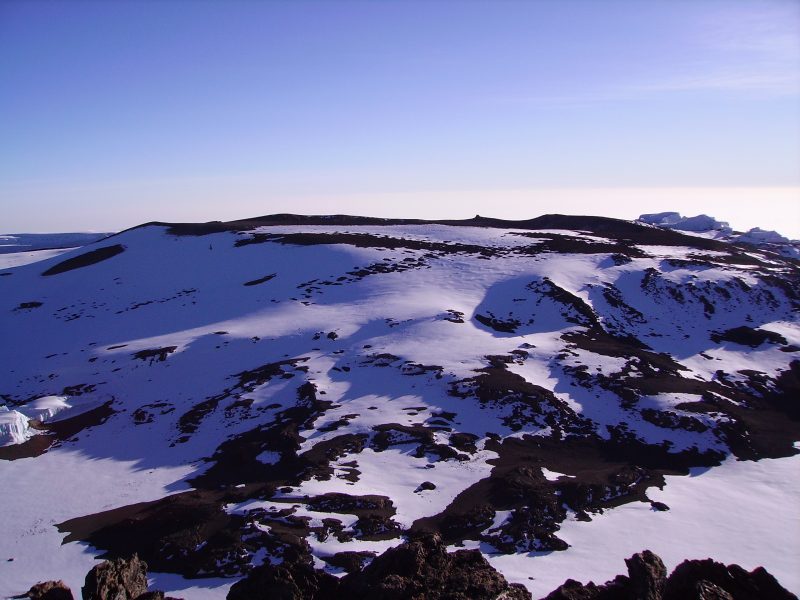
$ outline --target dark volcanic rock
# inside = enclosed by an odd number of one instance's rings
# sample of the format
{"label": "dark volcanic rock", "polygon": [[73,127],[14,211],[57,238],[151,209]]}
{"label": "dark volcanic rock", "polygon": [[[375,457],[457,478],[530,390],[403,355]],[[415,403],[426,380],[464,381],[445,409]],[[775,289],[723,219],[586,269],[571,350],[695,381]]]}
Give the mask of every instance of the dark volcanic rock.
{"label": "dark volcanic rock", "polygon": [[[135,555],[129,560],[119,559],[112,562],[107,561],[96,566],[87,574],[85,585],[82,589],[82,599],[90,600],[183,600],[167,596],[161,591],[147,591],[147,565]],[[71,590],[62,580],[37,583],[26,593],[15,598],[29,598],[33,600],[75,600]]]}
{"label": "dark volcanic rock", "polygon": [[375,556],[375,552],[365,551],[343,551],[328,557],[323,557],[324,561],[335,567],[341,568],[348,573],[355,573],[361,571],[367,562],[371,561]]}
{"label": "dark volcanic rock", "polygon": [[135,600],[147,592],[147,564],[142,561],[134,554],[129,560],[119,559],[104,562],[96,566],[87,574],[82,592],[83,600]]}
{"label": "dark volcanic rock", "polygon": [[713,583],[704,580],[699,582],[695,585],[693,598],[697,598],[697,600],[733,600],[733,596]]}
{"label": "dark volcanic rock", "polygon": [[[143,557],[154,570],[180,573],[187,577],[210,576],[234,576],[248,569],[250,564],[250,553],[266,547],[274,556],[280,556],[285,546],[305,546],[305,541],[290,532],[260,532],[239,516],[227,514],[222,507],[224,503],[242,501],[247,490],[233,490],[207,491],[193,490],[172,495],[160,500],[142,503],[72,520],[59,525],[60,530],[72,532],[66,539],[88,539],[93,545],[110,550],[104,557],[129,556],[135,552]],[[264,486],[252,486],[252,493],[257,494],[265,490]]]}
{"label": "dark volcanic rock", "polygon": [[511,334],[515,333],[517,328],[522,324],[516,320],[503,320],[490,316],[475,313],[474,318],[482,324],[498,332]]}
{"label": "dark volcanic rock", "polygon": [[155,361],[162,362],[166,360],[168,355],[174,352],[177,348],[177,346],[167,346],[165,347],[141,350],[133,354],[135,359],[144,360],[150,360],[151,364]]}
{"label": "dark volcanic rock", "polygon": [[340,582],[338,596],[371,600],[425,599],[430,600],[487,600],[502,597],[508,600],[523,600],[531,597],[528,591],[520,585],[509,585],[505,578],[494,569],[477,550],[461,550],[454,553],[448,553],[439,535],[425,535],[414,541],[408,542],[387,551],[375,559],[362,572],[345,576]]}
{"label": "dark volcanic rock", "polygon": [[634,555],[630,558],[625,560],[628,570],[630,582],[630,586],[635,598],[643,600],[660,600],[664,586],[666,582],[667,572],[662,560],[652,552],[647,549],[642,552]]}
{"label": "dark volcanic rock", "polygon": [[427,481],[423,481],[415,490],[415,492],[427,491],[436,489],[436,485],[431,482]]}
{"label": "dark volcanic rock", "polygon": [[749,573],[737,565],[726,566],[711,559],[683,561],[667,578],[665,568],[660,558],[650,551],[646,550],[625,560],[629,576],[618,575],[614,580],[599,586],[591,582],[585,585],[570,579],[543,600],[757,600],[761,599],[780,600],[797,600],[796,596],[786,590],[762,566]]}
{"label": "dark volcanic rock", "polygon": [[276,566],[267,563],[252,570],[247,577],[232,586],[227,596],[227,600],[324,600],[336,598],[335,591],[339,582],[335,577],[313,568],[309,561],[303,560],[288,561]]}
{"label": "dark volcanic rock", "polygon": [[755,348],[766,342],[785,345],[789,342],[781,335],[771,331],[744,326],[740,326],[735,328],[729,329],[721,333],[712,334],[712,338],[714,342],[728,341]]}
{"label": "dark volcanic rock", "polygon": [[386,516],[391,516],[395,514],[396,510],[391,499],[385,496],[373,495],[354,496],[342,493],[335,493],[331,492],[308,499],[307,504],[310,509],[321,512],[345,513],[358,515],[369,514],[380,514]]}
{"label": "dark volcanic rock", "polygon": [[277,275],[275,273],[243,283],[244,286],[254,286],[269,281]]}
{"label": "dark volcanic rock", "polygon": [[628,593],[626,586],[627,578],[619,575],[617,579],[602,586],[598,586],[592,582],[584,585],[574,579],[569,579],[557,589],[549,594],[544,600],[632,600],[635,598]]}
{"label": "dark volcanic rock", "polygon": [[30,309],[41,307],[44,303],[37,301],[31,301],[29,302],[21,302],[15,310]]}
{"label": "dark volcanic rock", "polygon": [[[798,598],[786,590],[763,567],[759,567],[750,572],[735,564],[726,566],[711,559],[703,560],[687,560],[677,566],[669,578],[663,596],[664,600],[679,600],[693,598],[699,599],[721,597],[712,595],[714,588],[719,588],[726,592],[735,600],[756,600],[760,599],[781,600],[794,600]],[[706,596],[699,593],[701,588],[706,590]]]}
{"label": "dark volcanic rock", "polygon": [[313,569],[309,556],[289,557],[280,565],[265,564],[252,570],[247,577],[234,585],[228,593],[227,600],[331,600],[341,598],[357,600],[491,600],[501,598],[508,600],[528,600],[532,597],[525,588],[517,584],[510,585],[477,550],[463,550],[449,554],[439,535],[424,535],[417,539],[388,550],[374,560],[361,571],[356,563],[370,558],[363,553],[344,553],[331,558],[330,563],[349,567],[355,570],[340,580],[322,571]]}
{"label": "dark volcanic rock", "polygon": [[29,591],[21,597],[36,600],[74,600],[74,597],[69,587],[62,581],[50,581],[39,583],[31,587]]}
{"label": "dark volcanic rock", "polygon": [[42,273],[43,276],[49,276],[59,274],[95,264],[116,256],[124,251],[124,246],[118,244],[101,248],[84,253],[75,257],[64,260],[51,267]]}

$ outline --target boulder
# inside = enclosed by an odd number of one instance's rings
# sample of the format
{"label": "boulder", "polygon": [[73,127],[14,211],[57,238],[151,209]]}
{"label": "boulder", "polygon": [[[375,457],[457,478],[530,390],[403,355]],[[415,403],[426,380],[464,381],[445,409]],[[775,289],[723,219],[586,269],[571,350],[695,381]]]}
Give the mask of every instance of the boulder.
{"label": "boulder", "polygon": [[320,570],[315,570],[309,556],[290,557],[279,565],[266,564],[252,570],[246,578],[233,585],[226,600],[331,600],[343,598],[350,600],[498,600],[530,600],[531,594],[521,585],[508,583],[502,575],[495,570],[477,550],[464,550],[448,553],[439,534],[423,534],[418,538],[386,551],[364,568],[338,579]]}
{"label": "boulder", "polygon": [[364,568],[365,564],[372,560],[375,556],[375,552],[363,551],[343,551],[328,557],[323,557],[323,560],[331,566],[341,568],[347,573],[354,573],[360,571]]}
{"label": "boulder", "polygon": [[246,577],[232,586],[227,595],[227,600],[326,600],[336,598],[335,591],[338,585],[338,579],[322,571],[314,569],[310,560],[301,559],[295,561],[286,560],[280,565],[265,564],[251,570]]}
{"label": "boulder", "polygon": [[21,597],[28,598],[35,600],[74,600],[74,597],[69,587],[62,581],[49,581],[38,583],[30,588],[26,594]]}
{"label": "boulder", "polygon": [[796,596],[785,589],[763,567],[759,567],[750,572],[735,564],[727,566],[711,559],[703,560],[687,560],[678,565],[668,579],[663,596],[664,600],[707,599],[722,597],[714,588],[720,589],[728,594],[734,600],[758,600],[768,598],[772,600],[797,600]]}
{"label": "boulder", "polygon": [[570,579],[547,596],[544,600],[759,600],[768,598],[772,600],[798,600],[795,596],[785,589],[762,566],[750,572],[737,565],[724,565],[709,559],[683,561],[667,578],[665,565],[656,554],[646,550],[626,560],[628,576],[619,575],[613,580],[599,586],[591,582],[585,585]]}
{"label": "boulder", "polygon": [[667,577],[667,571],[662,559],[648,549],[634,555],[630,558],[625,560],[629,576],[629,586],[636,600],[661,600]]}
{"label": "boulder", "polygon": [[135,600],[140,596],[148,592],[147,571],[147,564],[140,560],[135,553],[129,560],[119,558],[112,561],[106,561],[97,565],[87,574],[82,592],[83,600]]}
{"label": "boulder", "polygon": [[502,575],[495,570],[477,550],[460,550],[449,554],[439,534],[424,534],[417,539],[388,550],[376,558],[361,572],[348,575],[340,580],[338,593],[339,597],[368,600],[493,600],[501,597],[507,600],[526,600],[531,598],[530,594],[522,585],[509,585]]}

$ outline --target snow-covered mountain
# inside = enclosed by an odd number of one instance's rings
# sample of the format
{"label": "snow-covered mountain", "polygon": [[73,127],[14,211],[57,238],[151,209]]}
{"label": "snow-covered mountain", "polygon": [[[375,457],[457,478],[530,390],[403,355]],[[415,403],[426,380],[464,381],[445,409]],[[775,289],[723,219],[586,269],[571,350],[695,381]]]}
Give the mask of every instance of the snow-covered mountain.
{"label": "snow-covered mountain", "polygon": [[658,553],[670,569],[686,558],[712,558],[751,569],[763,565],[789,590],[798,593],[800,428],[800,290],[799,262],[771,251],[614,219],[550,215],[516,223],[484,218],[445,222],[275,215],[232,223],[143,225],[62,255],[0,271],[0,467],[3,534],[0,538],[0,596],[22,593],[42,579],[63,579],[76,590],[99,555],[144,557],[159,588],[190,599],[220,598],[254,566],[301,555],[318,569],[340,576],[416,534],[436,531],[450,547],[478,548],[507,579],[542,597],[568,578],[603,581],[624,570],[623,559],[646,547]]}

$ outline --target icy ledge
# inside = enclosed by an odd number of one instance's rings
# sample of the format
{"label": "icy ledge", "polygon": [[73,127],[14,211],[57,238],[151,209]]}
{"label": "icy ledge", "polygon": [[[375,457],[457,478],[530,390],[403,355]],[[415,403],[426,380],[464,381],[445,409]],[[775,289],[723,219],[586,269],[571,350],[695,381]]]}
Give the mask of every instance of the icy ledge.
{"label": "icy ledge", "polygon": [[30,427],[30,420],[42,422],[50,421],[59,413],[72,407],[66,396],[46,396],[37,399],[26,405],[13,410],[4,405],[0,405],[0,446],[24,443],[38,432]]}
{"label": "icy ledge", "polygon": [[795,258],[800,258],[800,240],[791,240],[775,231],[770,231],[755,227],[744,233],[734,231],[727,222],[719,221],[714,218],[704,214],[691,217],[685,217],[676,212],[660,212],[662,213],[643,214],[638,217],[638,222],[653,226],[680,231],[686,233],[733,243],[741,243],[759,247],[778,252],[784,256]]}

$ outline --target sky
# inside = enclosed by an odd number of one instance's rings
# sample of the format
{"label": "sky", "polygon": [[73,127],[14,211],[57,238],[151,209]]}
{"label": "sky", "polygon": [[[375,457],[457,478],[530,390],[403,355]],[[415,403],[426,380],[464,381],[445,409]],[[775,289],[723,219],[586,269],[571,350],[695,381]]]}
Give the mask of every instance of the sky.
{"label": "sky", "polygon": [[708,213],[742,230],[758,225],[800,239],[800,2],[796,0],[683,0],[375,1],[95,1],[0,1],[0,232],[114,231],[148,221],[230,220],[280,212],[419,218],[465,218],[478,215],[520,219],[554,212],[636,218],[640,213],[673,210],[689,215]]}

